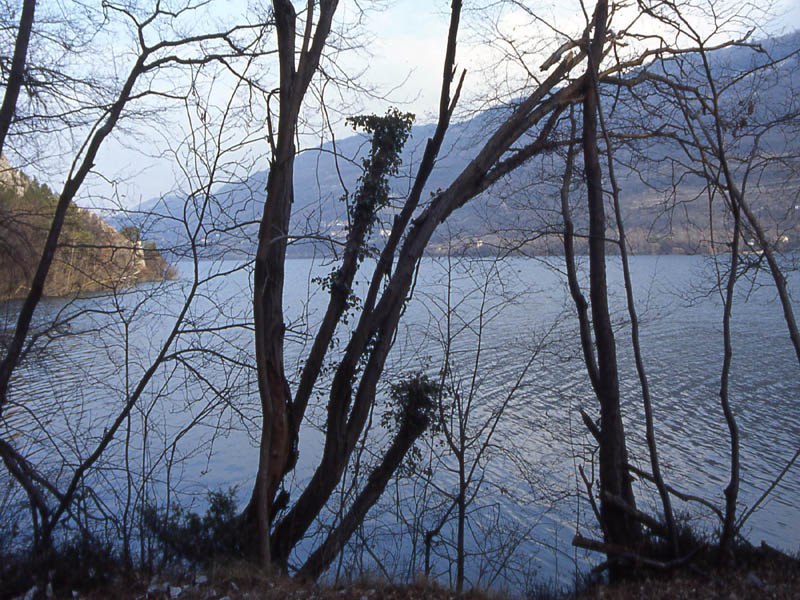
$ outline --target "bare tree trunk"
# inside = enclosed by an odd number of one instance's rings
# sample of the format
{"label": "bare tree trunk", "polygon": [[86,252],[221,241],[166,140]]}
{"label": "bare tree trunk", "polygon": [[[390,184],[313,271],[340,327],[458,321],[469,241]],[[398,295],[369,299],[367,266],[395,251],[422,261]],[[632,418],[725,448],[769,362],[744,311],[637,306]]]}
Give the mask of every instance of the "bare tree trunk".
{"label": "bare tree trunk", "polygon": [[752,231],[756,234],[759,244],[765,256],[778,293],[789,335],[797,358],[800,364],[800,335],[794,314],[791,300],[786,284],[786,280],[776,259],[775,254],[757,218],[750,208],[743,195],[736,186],[729,186],[732,201],[736,203],[744,214]]}
{"label": "bare tree trunk", "polygon": [[309,2],[305,16],[306,22],[300,51],[296,67],[296,12],[290,0],[274,0],[273,7],[278,43],[280,74],[279,108],[277,141],[271,139],[273,152],[267,186],[267,196],[259,232],[259,240],[254,267],[254,315],[256,360],[262,412],[262,426],[258,468],[252,496],[245,513],[246,521],[257,543],[259,561],[264,567],[271,562],[269,531],[273,501],[286,467],[292,448],[292,436],[290,428],[291,394],[284,374],[283,355],[284,325],[282,300],[284,279],[284,265],[293,197],[293,172],[298,117],[307,89],[317,70],[339,0],[322,0],[319,4],[319,15],[314,28],[314,3]]}
{"label": "bare tree trunk", "polygon": [[24,0],[20,21],[15,43],[14,53],[2,105],[0,109],[0,154],[4,147],[4,142],[13,119],[20,90],[22,86],[27,53],[35,12],[35,0]]}
{"label": "bare tree trunk", "polygon": [[[430,423],[428,413],[433,410],[433,399],[409,394],[409,404],[404,407],[403,419],[400,429],[379,465],[370,473],[367,483],[337,527],[331,532],[323,543],[308,558],[297,574],[299,578],[315,580],[323,573],[339,553],[356,529],[362,522],[368,511],[378,500],[392,476],[399,466],[408,451]],[[430,406],[423,406],[424,402]]]}
{"label": "bare tree trunk", "polygon": [[722,533],[720,539],[720,562],[725,561],[732,551],[732,544],[736,529],[736,504],[738,495],[740,476],[739,443],[739,435],[738,426],[730,406],[729,397],[729,380],[732,357],[731,326],[730,328],[734,289],[737,277],[741,214],[738,205],[732,202],[732,209],[734,217],[734,229],[731,247],[730,267],[724,301],[723,326],[723,333],[724,353],[719,395],[721,405],[729,431],[731,452],[730,467],[730,481],[724,492],[726,499]]}
{"label": "bare tree trunk", "polygon": [[[575,261],[574,238],[574,225],[570,214],[569,201],[569,190],[571,182],[574,164],[575,145],[569,144],[565,168],[565,172],[560,193],[561,207],[564,226],[563,244],[568,285],[578,316],[581,345],[585,364],[592,386],[596,394],[598,387],[598,375],[589,315],[589,306],[581,289],[578,279]],[[570,139],[575,139],[576,125],[573,108],[571,110],[570,116],[571,126],[571,132]]]}
{"label": "bare tree trunk", "polygon": [[464,571],[465,559],[465,536],[466,514],[466,485],[464,469],[464,458],[463,453],[458,456],[459,464],[459,489],[457,499],[457,541],[456,570],[456,590],[459,595],[463,592],[464,580],[465,575]]}
{"label": "bare tree trunk", "polygon": [[615,341],[609,311],[605,260],[606,222],[597,134],[598,95],[592,84],[592,73],[596,74],[605,41],[607,10],[607,0],[599,0],[594,17],[594,33],[589,54],[589,73],[584,83],[585,91],[583,106],[583,142],[589,214],[590,296],[598,364],[598,382],[596,393],[600,404],[601,422],[599,460],[601,512],[607,543],[628,545],[636,541],[640,534],[639,526],[628,514],[607,500],[609,495],[621,498],[632,508],[636,507],[630,478],[627,472],[627,449],[621,413]]}
{"label": "bare tree trunk", "polygon": [[[374,387],[383,367],[383,360],[391,344],[392,333],[378,335],[378,321],[374,318],[375,304],[391,265],[394,253],[417,205],[450,121],[461,87],[460,81],[452,98],[450,92],[453,79],[457,36],[461,5],[460,0],[455,0],[452,6],[441,94],[439,118],[435,134],[428,142],[413,188],[399,216],[395,219],[389,239],[381,254],[365,300],[361,317],[338,366],[332,382],[327,409],[328,420],[325,445],[320,463],[310,483],[286,517],[276,526],[272,542],[273,557],[277,563],[284,564],[289,554],[324,505],[340,479],[356,441],[362,429],[374,395]],[[315,345],[302,373],[293,425],[296,433],[319,371],[312,368],[316,362],[320,363],[328,344]],[[354,375],[359,362],[371,340],[381,339],[375,345],[352,406]],[[391,294],[394,302],[405,297],[407,288]],[[326,338],[329,332],[323,327],[318,337]],[[365,385],[364,379],[375,380]],[[376,353],[384,355],[380,359]]]}
{"label": "bare tree trunk", "polygon": [[[627,243],[619,196],[620,196],[614,169],[614,160],[611,145],[611,139],[606,128],[602,107],[598,101],[597,112],[606,147],[609,180],[611,184],[614,211],[617,227],[620,256],[622,264],[627,307],[631,325],[631,342],[634,353],[636,368],[640,383],[645,419],[645,431],[653,478],[661,499],[668,539],[672,546],[674,557],[678,558],[680,551],[670,496],[661,473],[656,442],[649,382],[645,368],[641,350],[639,334],[639,321],[635,304],[629,264]],[[599,97],[599,86],[594,72],[592,70],[592,84],[595,92]]]}

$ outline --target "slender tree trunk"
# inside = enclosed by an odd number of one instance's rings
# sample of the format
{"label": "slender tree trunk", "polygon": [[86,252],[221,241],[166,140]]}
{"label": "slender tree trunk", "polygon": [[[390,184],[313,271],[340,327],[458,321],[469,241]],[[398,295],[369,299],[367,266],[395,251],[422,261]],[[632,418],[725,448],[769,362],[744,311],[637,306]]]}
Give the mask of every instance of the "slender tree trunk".
{"label": "slender tree trunk", "polygon": [[[645,419],[646,440],[649,453],[652,473],[662,504],[667,533],[675,558],[679,557],[679,548],[677,530],[675,525],[670,495],[661,473],[658,455],[649,383],[645,368],[641,350],[639,334],[639,321],[635,305],[633,289],[628,258],[627,241],[620,203],[620,195],[615,174],[611,140],[605,125],[602,107],[598,102],[597,111],[606,149],[609,180],[611,184],[614,211],[619,239],[619,250],[622,264],[627,307],[631,325],[631,342],[634,352],[636,369],[640,382]],[[599,95],[598,82],[593,71],[592,73],[592,85],[595,93]]]}
{"label": "slender tree trunk", "polygon": [[769,242],[758,219],[752,211],[742,194],[735,185],[729,185],[731,198],[735,202],[746,217],[750,227],[757,237],[759,244],[765,256],[778,293],[789,335],[797,358],[800,364],[800,334],[794,314],[792,303],[786,284],[786,279],[781,270],[772,247]]}
{"label": "slender tree trunk", "polygon": [[15,113],[17,101],[23,82],[27,53],[35,12],[35,0],[24,0],[20,19],[20,23],[16,39],[13,58],[2,105],[0,109],[0,154],[4,147],[4,143]]}
{"label": "slender tree trunk", "polygon": [[[620,498],[634,509],[635,503],[630,477],[627,472],[627,455],[625,435],[620,408],[620,399],[615,340],[609,310],[605,260],[606,222],[597,132],[598,95],[592,83],[591,71],[586,79],[583,107],[583,141],[589,215],[590,297],[598,364],[598,384],[596,389],[601,415],[599,461],[601,513],[608,543],[630,545],[638,539],[640,532],[638,525],[626,512],[608,501],[608,495]],[[595,74],[601,58],[605,39],[607,8],[607,0],[600,0],[596,6],[594,34],[589,55],[589,67]],[[612,577],[619,574],[618,569],[612,569]]]}
{"label": "slender tree trunk", "polygon": [[466,491],[465,470],[463,449],[462,445],[462,453],[458,456],[459,464],[459,491],[457,501],[457,555],[456,560],[457,564],[456,585],[456,590],[459,595],[463,592],[464,578],[465,544],[466,499]]}
{"label": "slender tree trunk", "polygon": [[263,567],[271,562],[269,531],[274,498],[286,469],[292,449],[291,410],[291,395],[284,371],[283,358],[284,326],[283,305],[284,266],[293,198],[294,161],[296,150],[294,143],[300,110],[312,78],[317,71],[337,6],[338,0],[320,0],[316,27],[313,23],[315,3],[309,3],[305,16],[306,20],[299,57],[296,51],[296,12],[290,0],[273,0],[273,10],[277,37],[280,72],[279,107],[277,141],[273,140],[266,200],[260,228],[254,270],[254,293],[253,297],[256,359],[259,392],[262,410],[262,426],[258,468],[252,496],[244,515],[246,524],[257,543],[259,561]]}
{"label": "slender tree trunk", "polygon": [[734,230],[731,248],[730,267],[724,300],[723,325],[723,333],[724,353],[719,395],[722,409],[729,430],[731,453],[729,482],[724,492],[726,501],[722,532],[720,539],[720,563],[724,562],[732,552],[732,544],[736,529],[736,504],[738,496],[740,473],[739,446],[739,429],[730,406],[729,395],[729,379],[733,352],[731,338],[731,321],[734,289],[737,277],[741,215],[739,208],[735,201],[731,199],[734,218]]}
{"label": "slender tree trunk", "polygon": [[[578,279],[575,261],[574,238],[574,225],[571,217],[569,205],[569,190],[571,183],[574,164],[575,145],[571,144],[568,149],[565,172],[560,193],[562,215],[564,222],[564,231],[563,244],[568,285],[578,316],[581,345],[585,364],[593,389],[597,392],[599,378],[589,315],[589,305],[581,289]],[[571,132],[570,139],[575,139],[576,131],[576,120],[574,116],[574,109],[571,109],[570,117],[571,125]]]}
{"label": "slender tree trunk", "polygon": [[258,367],[258,384],[262,410],[262,425],[258,467],[254,489],[247,511],[250,526],[255,527],[259,561],[264,567],[270,562],[269,535],[272,505],[291,449],[289,430],[290,393],[285,379],[283,363],[283,347],[284,331],[282,297],[283,293],[285,246],[292,192],[291,182],[294,148],[291,142],[282,163],[273,162],[268,181],[268,197],[259,238],[260,242],[254,269],[254,315],[256,360]]}

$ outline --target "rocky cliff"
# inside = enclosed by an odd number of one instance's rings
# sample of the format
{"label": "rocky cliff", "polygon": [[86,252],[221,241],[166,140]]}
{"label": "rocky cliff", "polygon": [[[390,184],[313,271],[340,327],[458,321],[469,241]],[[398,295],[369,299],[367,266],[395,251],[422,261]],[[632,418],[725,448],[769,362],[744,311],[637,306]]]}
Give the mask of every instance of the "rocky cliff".
{"label": "rocky cliff", "polygon": [[[140,282],[174,277],[175,272],[154,248],[143,247],[142,241],[123,236],[97,215],[73,204],[68,209],[55,257],[45,285],[45,296],[60,296],[124,288]],[[56,195],[45,185],[41,185],[19,171],[12,168],[4,157],[0,157],[0,301],[22,297],[27,293],[49,230],[57,201]]]}

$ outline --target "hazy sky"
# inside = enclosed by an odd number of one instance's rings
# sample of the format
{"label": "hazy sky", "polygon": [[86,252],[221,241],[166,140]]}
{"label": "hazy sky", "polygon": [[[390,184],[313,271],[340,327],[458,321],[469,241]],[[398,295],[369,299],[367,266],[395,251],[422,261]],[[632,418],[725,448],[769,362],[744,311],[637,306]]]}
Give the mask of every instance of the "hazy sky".
{"label": "hazy sky", "polygon": [[[386,10],[373,16],[370,29],[376,37],[370,48],[373,55],[367,77],[389,89],[393,83],[409,79],[395,94],[398,98],[410,100],[409,109],[421,116],[436,110],[444,53],[444,42],[447,32],[450,1],[400,0],[389,5]],[[558,28],[565,30],[584,26],[579,0],[541,0],[538,4],[543,16],[553,21]],[[773,3],[774,18],[771,24],[765,24],[765,29],[771,33],[786,33],[800,28],[800,0],[779,0]],[[468,9],[477,3],[465,1],[465,16],[462,20],[462,37],[468,38],[459,47],[459,63],[468,68],[476,59],[480,60],[481,48],[477,37],[470,28],[476,18]],[[763,0],[755,0],[754,5],[769,5]],[[489,5],[498,3],[485,0],[481,4]],[[591,0],[586,0],[586,5],[591,6]]]}
{"label": "hazy sky", "polygon": [[[430,120],[437,109],[450,1],[399,0],[385,3],[385,10],[369,12],[363,30],[368,51],[348,55],[341,59],[350,73],[363,72],[360,80],[375,86],[385,95],[385,99],[362,99],[359,110],[382,113],[390,104],[415,113],[418,123]],[[97,166],[122,174],[136,172],[135,181],[121,188],[127,205],[158,196],[171,187],[172,168],[164,164],[153,167],[137,159],[134,153],[111,144]],[[480,71],[481,63],[488,62],[488,50],[480,43],[481,35],[477,28],[477,15],[468,9],[476,4],[466,2],[462,28],[464,41],[459,48],[459,65],[468,67],[467,89],[473,90],[485,83],[486,73]],[[559,27],[569,31],[582,27],[583,19],[579,0],[542,0],[538,9]],[[772,11],[781,17],[765,27],[768,32],[781,33],[800,28],[800,0],[779,0]],[[495,12],[493,25],[513,31],[524,39],[526,31],[516,31],[514,22],[506,23],[504,13]],[[341,18],[347,21],[352,5],[345,1],[340,3]],[[342,135],[345,130],[341,125],[336,134]],[[484,4],[497,4],[487,0]]]}

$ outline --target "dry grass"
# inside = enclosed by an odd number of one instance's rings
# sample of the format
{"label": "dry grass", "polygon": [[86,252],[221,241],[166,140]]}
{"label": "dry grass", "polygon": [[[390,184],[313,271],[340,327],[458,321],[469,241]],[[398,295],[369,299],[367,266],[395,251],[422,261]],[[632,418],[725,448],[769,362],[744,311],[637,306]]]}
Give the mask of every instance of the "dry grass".
{"label": "dry grass", "polygon": [[[454,600],[458,597],[456,592],[433,583],[424,582],[400,585],[374,581],[367,581],[339,587],[300,583],[292,579],[268,574],[244,563],[233,563],[214,567],[200,577],[150,578],[142,577],[124,581],[120,580],[79,597],[88,600],[163,600],[175,598],[182,600],[282,600],[286,599],[329,600],[415,600],[419,599],[442,600]],[[461,597],[470,600],[500,600],[497,596],[474,592],[467,592]]]}
{"label": "dry grass", "polygon": [[[55,597],[70,598],[77,597],[89,600],[239,600],[281,600],[285,599],[330,600],[418,600],[455,600],[458,596],[454,591],[432,582],[421,580],[412,584],[392,584],[377,578],[365,579],[350,585],[337,587],[301,582],[256,568],[245,562],[219,562],[204,571],[191,571],[153,576],[139,572],[124,578],[118,577],[76,596],[68,589],[55,589]],[[655,600],[714,599],[739,600],[764,598],[781,600],[800,599],[800,560],[768,550],[749,548],[740,558],[737,569],[732,571],[704,570],[701,559],[694,567],[677,572],[656,574],[640,572],[636,580],[617,584],[597,584],[576,594],[562,597],[580,600],[612,599],[617,600]],[[470,591],[460,597],[470,600],[510,600],[515,597],[495,592]],[[531,591],[524,600],[551,600],[559,596],[545,589],[540,592]],[[46,598],[44,591],[34,594],[33,598]]]}

